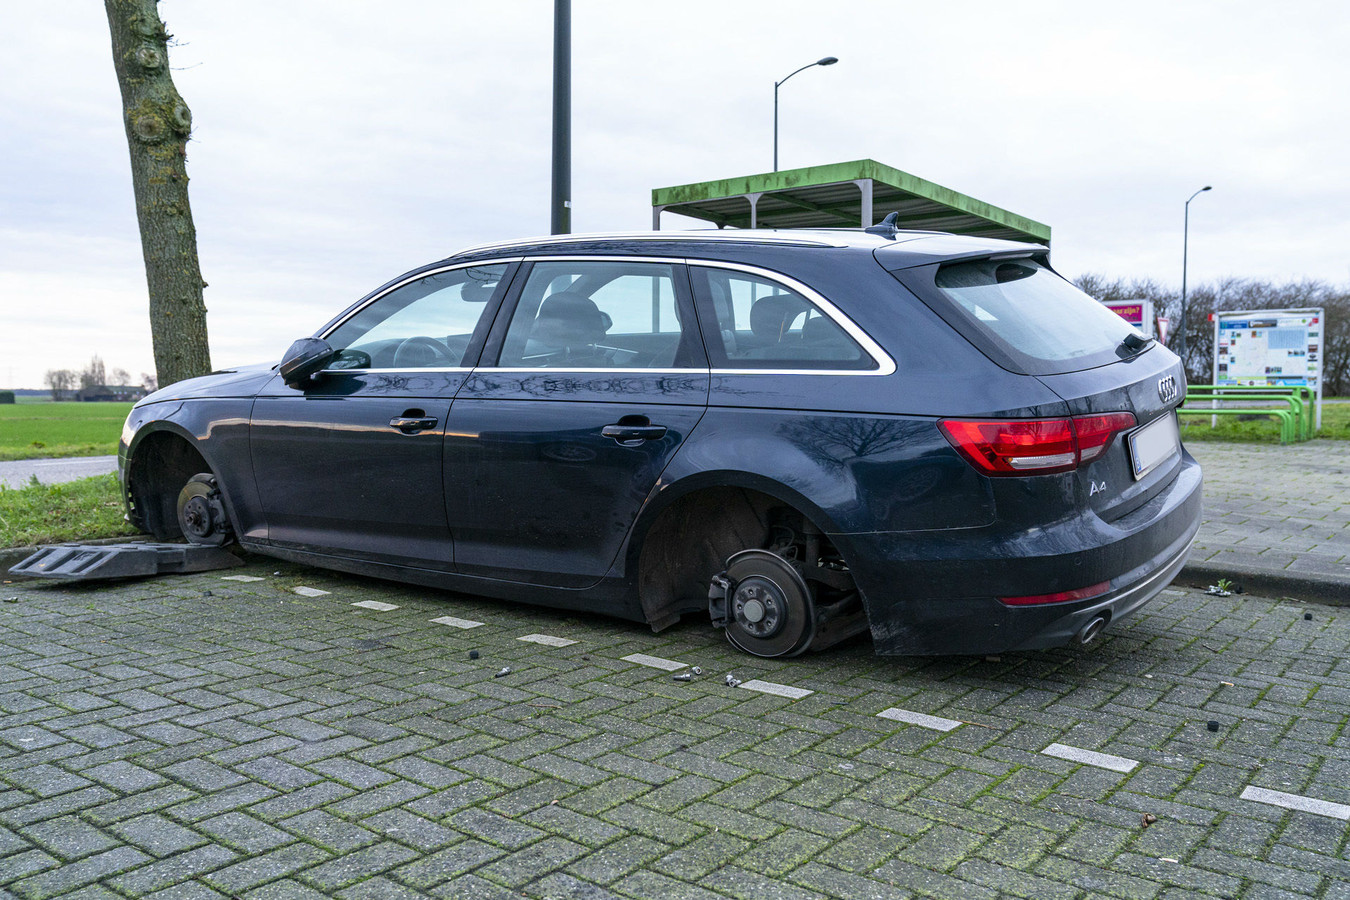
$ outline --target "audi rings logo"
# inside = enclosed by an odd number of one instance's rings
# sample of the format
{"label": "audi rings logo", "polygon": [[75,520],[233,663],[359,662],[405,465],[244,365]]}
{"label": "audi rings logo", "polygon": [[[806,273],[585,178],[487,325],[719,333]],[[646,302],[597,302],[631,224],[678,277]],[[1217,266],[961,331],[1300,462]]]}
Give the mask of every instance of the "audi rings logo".
{"label": "audi rings logo", "polygon": [[1159,380],[1158,385],[1158,391],[1160,398],[1164,404],[1170,403],[1177,398],[1177,385],[1175,376],[1168,376]]}

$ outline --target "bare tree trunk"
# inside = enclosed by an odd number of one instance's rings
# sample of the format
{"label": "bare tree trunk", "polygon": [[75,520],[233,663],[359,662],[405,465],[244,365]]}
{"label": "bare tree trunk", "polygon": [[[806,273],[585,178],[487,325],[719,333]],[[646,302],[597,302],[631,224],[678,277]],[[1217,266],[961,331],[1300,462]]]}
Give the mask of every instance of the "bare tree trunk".
{"label": "bare tree trunk", "polygon": [[112,39],[112,52],[124,108],[124,122],[129,145],[133,185],[147,277],[152,341],[159,384],[163,386],[211,371],[202,281],[196,247],[196,236],[189,204],[185,146],[191,130],[191,112],[174,87],[168,65],[167,41],[169,37],[157,12],[157,0],[104,0]]}

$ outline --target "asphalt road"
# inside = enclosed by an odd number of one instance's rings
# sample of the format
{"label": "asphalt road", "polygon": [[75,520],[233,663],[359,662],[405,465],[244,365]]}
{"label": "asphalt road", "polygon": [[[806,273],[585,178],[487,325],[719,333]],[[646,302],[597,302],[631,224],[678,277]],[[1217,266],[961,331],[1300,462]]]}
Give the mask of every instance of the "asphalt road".
{"label": "asphalt road", "polygon": [[0,485],[17,488],[27,484],[34,475],[42,483],[53,484],[116,471],[116,455],[107,456],[20,460],[16,461],[0,461]]}

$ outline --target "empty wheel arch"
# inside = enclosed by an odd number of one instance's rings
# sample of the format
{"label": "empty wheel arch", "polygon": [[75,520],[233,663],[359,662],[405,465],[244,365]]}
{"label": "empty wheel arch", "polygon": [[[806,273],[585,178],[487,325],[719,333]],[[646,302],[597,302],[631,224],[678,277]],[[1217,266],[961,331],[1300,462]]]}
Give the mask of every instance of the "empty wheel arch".
{"label": "empty wheel arch", "polygon": [[[811,636],[792,653],[829,646],[868,628],[862,602],[842,555],[808,516],[776,497],[747,488],[716,487],[697,490],[679,499],[662,512],[642,541],[638,569],[638,585],[643,614],[655,631],[675,623],[682,614],[710,609],[710,584],[717,593],[716,579],[727,574],[729,560],[746,550],[767,551],[793,567],[807,586],[814,606]],[[732,642],[752,653],[744,644],[733,637]]]}
{"label": "empty wheel arch", "polygon": [[179,493],[195,475],[213,472],[205,459],[188,440],[173,432],[161,431],[146,436],[137,446],[129,463],[125,488],[129,517],[132,524],[162,541],[180,540],[184,537],[178,518]]}

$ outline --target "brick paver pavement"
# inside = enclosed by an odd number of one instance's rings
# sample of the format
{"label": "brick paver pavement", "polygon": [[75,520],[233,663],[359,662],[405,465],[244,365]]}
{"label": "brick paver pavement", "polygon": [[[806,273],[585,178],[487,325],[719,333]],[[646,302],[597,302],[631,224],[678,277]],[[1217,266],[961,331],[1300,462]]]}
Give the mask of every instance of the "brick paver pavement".
{"label": "brick paver pavement", "polygon": [[1203,522],[1183,580],[1201,582],[1222,577],[1279,596],[1311,597],[1332,602],[1350,603],[1350,442],[1318,440],[1288,446],[1191,442],[1187,448],[1201,463],[1205,478]]}
{"label": "brick paver pavement", "polygon": [[[1350,897],[1346,819],[1350,812],[1350,610],[1172,589],[1086,648],[988,658],[876,659],[865,640],[792,661],[760,661],[735,653],[706,623],[686,623],[664,634],[606,619],[521,607],[255,561],[228,574],[212,573],[109,586],[4,585],[0,607],[0,898],[380,898],[425,897],[641,898]],[[692,681],[624,659],[636,653],[703,667]],[[726,685],[725,674],[807,691],[800,699]],[[330,592],[300,597],[300,585]]]}

